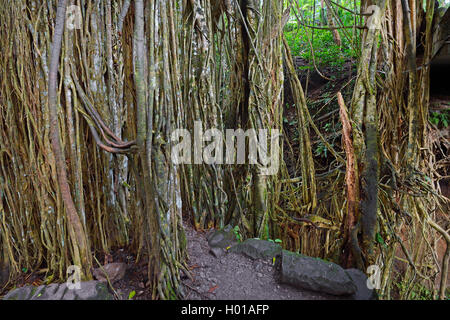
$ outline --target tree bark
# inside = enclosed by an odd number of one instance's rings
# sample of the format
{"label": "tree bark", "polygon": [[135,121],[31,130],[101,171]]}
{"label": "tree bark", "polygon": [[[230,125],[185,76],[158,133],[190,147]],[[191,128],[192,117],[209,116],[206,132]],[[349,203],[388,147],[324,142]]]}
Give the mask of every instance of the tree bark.
{"label": "tree bark", "polygon": [[73,200],[67,178],[64,156],[60,140],[58,115],[57,82],[62,39],[64,29],[66,9],[66,0],[59,0],[58,5],[51,49],[48,90],[48,101],[50,121],[50,133],[52,150],[54,154],[56,163],[58,182],[66,210],[69,232],[73,248],[73,255],[74,263],[82,267],[86,278],[90,278],[91,256],[85,231],[78,214]]}
{"label": "tree bark", "polygon": [[326,5],[327,11],[326,9],[326,14],[328,25],[332,28],[333,28],[332,32],[334,41],[337,46],[341,47],[342,43],[340,35],[338,29],[337,29],[333,19],[333,15],[331,10],[333,10],[332,7],[332,6],[329,0],[324,0]]}

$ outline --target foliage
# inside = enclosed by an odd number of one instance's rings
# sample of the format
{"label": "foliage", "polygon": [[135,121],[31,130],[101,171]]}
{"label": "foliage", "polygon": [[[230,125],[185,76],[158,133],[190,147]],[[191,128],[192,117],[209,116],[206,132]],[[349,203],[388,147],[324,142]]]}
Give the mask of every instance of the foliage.
{"label": "foliage", "polygon": [[[425,287],[419,284],[416,284],[412,289],[410,293],[410,299],[415,300],[429,300],[438,299],[438,296],[434,297],[433,296],[433,292]],[[397,282],[395,284],[400,294],[407,292],[408,286],[406,285],[402,282]]]}
{"label": "foliage", "polygon": [[136,294],[136,291],[134,290],[130,292],[128,298],[128,300],[132,300]]}
{"label": "foliage", "polygon": [[[351,42],[351,37],[347,37],[343,31],[339,31],[342,41],[342,47],[340,47],[334,42],[332,32],[329,30],[308,28],[302,25],[297,21],[298,18],[302,19],[301,23],[316,27],[326,28],[324,18],[320,6],[320,1],[316,1],[316,6],[313,5],[314,0],[306,0],[302,1],[298,1],[301,12],[301,16],[293,10],[291,14],[290,21],[285,25],[284,34],[289,45],[293,56],[299,56],[311,62],[314,56],[317,66],[321,67],[325,66],[337,68],[341,67],[347,59],[356,59],[356,52],[355,47]],[[354,24],[354,16],[349,12],[335,6],[336,13],[343,25],[349,26]],[[353,8],[353,1],[341,1],[341,4],[349,8]],[[302,69],[313,68],[312,63]],[[359,7],[359,0],[356,5]],[[312,51],[311,49],[310,40],[312,45]]]}
{"label": "foliage", "polygon": [[235,226],[233,229],[233,233],[234,233],[236,238],[238,242],[241,242],[242,241],[242,237],[240,233],[239,232],[239,226]]}
{"label": "foliage", "polygon": [[[336,68],[341,67],[347,59],[354,59],[356,55],[353,49],[352,49],[347,41],[343,42],[342,50],[334,43],[332,35],[330,31],[322,30],[315,30],[312,45],[314,49],[314,55],[318,67],[329,66]],[[313,55],[308,41],[308,37],[311,38],[311,31],[295,23],[291,23],[287,29],[284,33],[292,52],[292,56],[299,56],[309,61],[312,61]],[[301,68],[303,69],[314,68],[310,65]]]}
{"label": "foliage", "polygon": [[440,126],[444,128],[447,128],[449,124],[450,118],[450,110],[448,109],[441,112],[431,112],[430,114],[429,121],[434,125],[438,127]]}

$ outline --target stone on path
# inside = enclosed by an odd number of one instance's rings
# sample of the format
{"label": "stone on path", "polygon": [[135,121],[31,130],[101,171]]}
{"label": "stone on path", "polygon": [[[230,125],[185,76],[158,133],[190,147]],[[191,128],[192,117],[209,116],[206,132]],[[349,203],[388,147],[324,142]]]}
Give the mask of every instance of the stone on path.
{"label": "stone on path", "polygon": [[356,292],[356,287],[349,275],[345,272],[343,268],[336,264],[318,259],[283,250],[282,252],[281,271],[281,280],[282,282],[299,288],[336,295],[346,295],[350,296]]}
{"label": "stone on path", "polygon": [[356,291],[354,295],[351,297],[355,300],[369,300],[376,299],[376,296],[374,290],[368,288],[367,283],[368,278],[367,277],[361,270],[357,269],[346,269],[345,271],[355,284],[356,286]]}
{"label": "stone on path", "polygon": [[100,268],[97,268],[92,271],[94,278],[102,282],[107,282],[107,278],[109,278],[109,281],[112,283],[122,279],[124,277],[127,267],[128,266],[124,263],[108,263],[110,264],[106,264]]}
{"label": "stone on path", "polygon": [[211,233],[207,236],[208,244],[210,248],[210,253],[217,258],[219,258],[225,254],[225,249],[237,243],[236,235],[235,235],[234,231],[231,226],[227,226],[220,230],[216,230]]}
{"label": "stone on path", "polygon": [[214,231],[207,236],[208,243],[211,248],[226,248],[233,245],[237,243],[237,241],[236,236],[232,227],[231,226],[227,226],[223,228],[224,229]]}
{"label": "stone on path", "polygon": [[262,240],[252,238],[246,240],[243,242],[236,245],[229,249],[230,252],[239,253],[243,254],[250,258],[254,260],[257,259],[261,259],[265,260],[269,259],[271,260],[275,257],[280,255],[282,251],[281,246],[275,243],[270,241]]}
{"label": "stone on path", "polygon": [[11,291],[2,299],[5,300],[115,300],[104,283],[97,281],[87,281],[85,282],[80,282],[80,288],[69,289],[66,283],[58,284],[42,285],[38,287],[29,285],[18,288]]}

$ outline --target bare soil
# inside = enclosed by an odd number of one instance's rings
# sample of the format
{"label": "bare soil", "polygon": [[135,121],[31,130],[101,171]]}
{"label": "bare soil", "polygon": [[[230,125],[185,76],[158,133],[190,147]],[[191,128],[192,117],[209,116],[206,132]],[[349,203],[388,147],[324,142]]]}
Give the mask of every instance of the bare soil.
{"label": "bare soil", "polygon": [[279,283],[278,274],[271,262],[259,260],[252,260],[242,255],[233,253],[226,253],[218,259],[210,253],[206,237],[206,233],[193,230],[189,225],[186,229],[186,235],[188,242],[188,250],[189,258],[188,263],[191,274],[182,276],[185,293],[185,299],[194,300],[312,300],[341,299],[338,297],[299,289]]}

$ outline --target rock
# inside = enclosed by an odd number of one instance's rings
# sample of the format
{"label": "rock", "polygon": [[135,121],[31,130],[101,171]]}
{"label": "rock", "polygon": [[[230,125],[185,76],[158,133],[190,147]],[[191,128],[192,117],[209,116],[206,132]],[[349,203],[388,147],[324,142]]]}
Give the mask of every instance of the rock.
{"label": "rock", "polygon": [[69,289],[66,283],[58,284],[43,285],[38,287],[32,286],[26,286],[15,289],[9,292],[3,299],[6,300],[115,300],[104,283],[97,281],[80,282],[80,289]]}
{"label": "rock", "polygon": [[252,259],[260,259],[271,260],[275,257],[280,255],[282,251],[281,246],[273,242],[268,241],[264,240],[254,239],[247,239],[247,240],[232,247],[228,250],[231,252],[244,254]]}
{"label": "rock", "polygon": [[210,248],[226,248],[233,245],[237,243],[237,241],[236,236],[232,227],[230,226],[226,226],[226,227],[220,230],[216,230],[209,234],[207,238]]}
{"label": "rock", "polygon": [[124,277],[127,267],[128,266],[124,263],[110,263],[105,265],[101,268],[97,268],[93,270],[93,276],[98,280],[102,282],[107,282],[107,278],[108,276],[110,282],[113,283],[117,281],[122,279]]}
{"label": "rock", "polygon": [[75,290],[70,290],[73,292],[75,291],[76,295],[78,296],[79,300],[113,300],[113,296],[109,293],[107,286],[103,283],[94,281],[90,281],[88,282],[84,282],[84,286],[82,282],[82,288],[77,291]]}
{"label": "rock", "polygon": [[349,275],[337,264],[283,250],[282,252],[281,271],[281,282],[300,288],[335,295],[353,295],[356,291],[356,287]]}
{"label": "rock", "polygon": [[346,269],[345,271],[352,280],[356,286],[356,291],[352,296],[351,298],[355,300],[371,300],[376,299],[375,291],[373,289],[369,289],[367,285],[367,277],[361,270],[357,269]]}
{"label": "rock", "polygon": [[216,247],[211,247],[209,251],[214,257],[218,258],[222,257],[225,253],[225,249]]}

